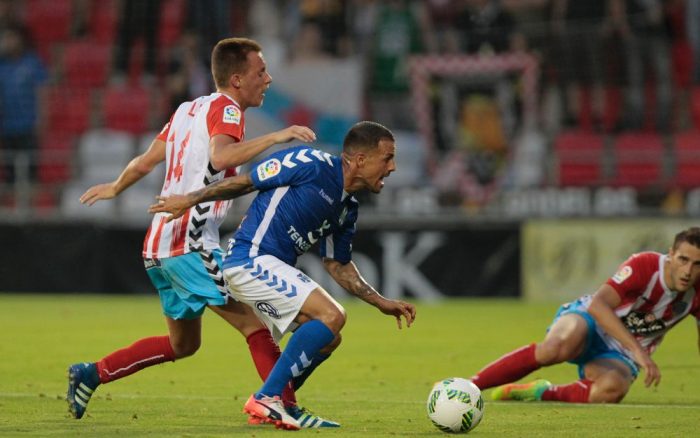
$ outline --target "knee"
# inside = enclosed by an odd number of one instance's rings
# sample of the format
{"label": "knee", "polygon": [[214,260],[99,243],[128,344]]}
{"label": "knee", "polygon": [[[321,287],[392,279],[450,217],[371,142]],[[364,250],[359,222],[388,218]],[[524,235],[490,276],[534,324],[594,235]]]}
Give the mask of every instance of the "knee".
{"label": "knee", "polygon": [[347,317],[344,308],[339,306],[337,307],[334,306],[327,309],[319,318],[336,336],[336,340],[340,342],[339,338],[339,334],[346,322]]}
{"label": "knee", "polygon": [[536,360],[541,365],[551,365],[563,362],[567,360],[572,360],[575,356],[575,351],[565,340],[554,338],[552,339],[548,339],[536,346]]}
{"label": "knee", "polygon": [[591,403],[618,403],[622,401],[627,392],[629,384],[625,381],[618,378],[612,378],[608,376],[605,376],[598,379],[594,382],[590,392],[589,401]]}
{"label": "knee", "polygon": [[194,355],[198,350],[201,344],[201,339],[189,339],[175,340],[171,338],[170,340],[176,359],[180,359]]}

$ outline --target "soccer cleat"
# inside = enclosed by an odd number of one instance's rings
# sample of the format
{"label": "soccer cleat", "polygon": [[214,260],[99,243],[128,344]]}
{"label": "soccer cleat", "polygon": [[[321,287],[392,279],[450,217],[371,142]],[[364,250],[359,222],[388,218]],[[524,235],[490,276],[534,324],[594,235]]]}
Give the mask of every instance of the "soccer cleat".
{"label": "soccer cleat", "polygon": [[68,387],[66,399],[69,405],[69,410],[72,416],[76,419],[82,418],[86,410],[88,402],[95,390],[100,384],[95,363],[80,363],[71,365],[68,369]]}
{"label": "soccer cleat", "polygon": [[[245,403],[243,411],[251,416],[260,420],[259,423],[273,423],[277,429],[294,430],[300,430],[299,422],[287,413],[279,396],[269,397],[263,395],[260,399],[256,399],[255,395],[251,395],[247,402]],[[249,417],[248,424],[255,424]]]}
{"label": "soccer cleat", "polygon": [[334,421],[322,418],[312,413],[305,408],[297,405],[294,405],[286,407],[286,412],[296,420],[301,428],[335,428],[340,427],[340,424]]}
{"label": "soccer cleat", "polygon": [[536,401],[541,400],[543,392],[551,386],[551,382],[543,379],[539,379],[525,384],[509,384],[503,385],[495,389],[492,394],[492,400],[507,400],[530,401]]}

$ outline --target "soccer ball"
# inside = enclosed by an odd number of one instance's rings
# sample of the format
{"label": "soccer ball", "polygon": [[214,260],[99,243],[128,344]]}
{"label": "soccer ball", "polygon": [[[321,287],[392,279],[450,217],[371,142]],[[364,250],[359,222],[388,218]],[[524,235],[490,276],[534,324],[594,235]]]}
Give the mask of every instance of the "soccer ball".
{"label": "soccer ball", "polygon": [[484,402],[479,388],[470,381],[462,378],[447,378],[436,383],[432,389],[427,401],[427,409],[429,418],[436,427],[445,432],[456,433],[465,433],[475,428],[481,420],[484,412]]}

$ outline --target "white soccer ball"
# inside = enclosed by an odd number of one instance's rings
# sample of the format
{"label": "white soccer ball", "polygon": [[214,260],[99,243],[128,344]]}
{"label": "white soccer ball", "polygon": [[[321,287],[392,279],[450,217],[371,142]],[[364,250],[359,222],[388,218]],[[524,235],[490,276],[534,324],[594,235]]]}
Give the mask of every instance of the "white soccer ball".
{"label": "white soccer ball", "polygon": [[437,382],[432,389],[427,401],[427,409],[429,418],[436,427],[445,432],[454,433],[467,433],[478,425],[482,418],[484,410],[484,404],[481,392],[477,386],[467,379],[459,378],[448,378]]}

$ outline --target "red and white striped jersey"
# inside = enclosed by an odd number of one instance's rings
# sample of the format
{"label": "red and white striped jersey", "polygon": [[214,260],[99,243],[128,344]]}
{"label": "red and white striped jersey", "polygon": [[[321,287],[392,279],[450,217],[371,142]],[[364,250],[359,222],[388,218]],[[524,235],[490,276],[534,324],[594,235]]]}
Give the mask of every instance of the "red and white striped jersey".
{"label": "red and white striped jersey", "polygon": [[[683,294],[668,288],[664,281],[665,262],[669,256],[654,252],[641,252],[633,255],[620,266],[616,274],[606,282],[617,291],[623,301],[614,311],[626,327],[650,354],[655,350],[669,330],[688,315],[695,315],[700,325],[700,280]],[[616,342],[611,336],[607,339]],[[615,347],[621,348],[619,344]]]}
{"label": "red and white striped jersey", "polygon": [[[210,138],[219,134],[229,135],[238,142],[242,141],[244,134],[244,115],[237,103],[232,98],[220,93],[214,93],[180,105],[157,138],[166,142],[166,176],[160,196],[183,194],[200,189],[227,176],[235,175],[236,169],[217,171],[211,166],[209,148]],[[144,258],[164,258],[178,256],[192,251],[209,250],[219,247],[219,228],[231,204],[231,201],[212,201],[192,207],[181,217],[166,224],[166,213],[155,214],[145,237],[142,254]]]}

